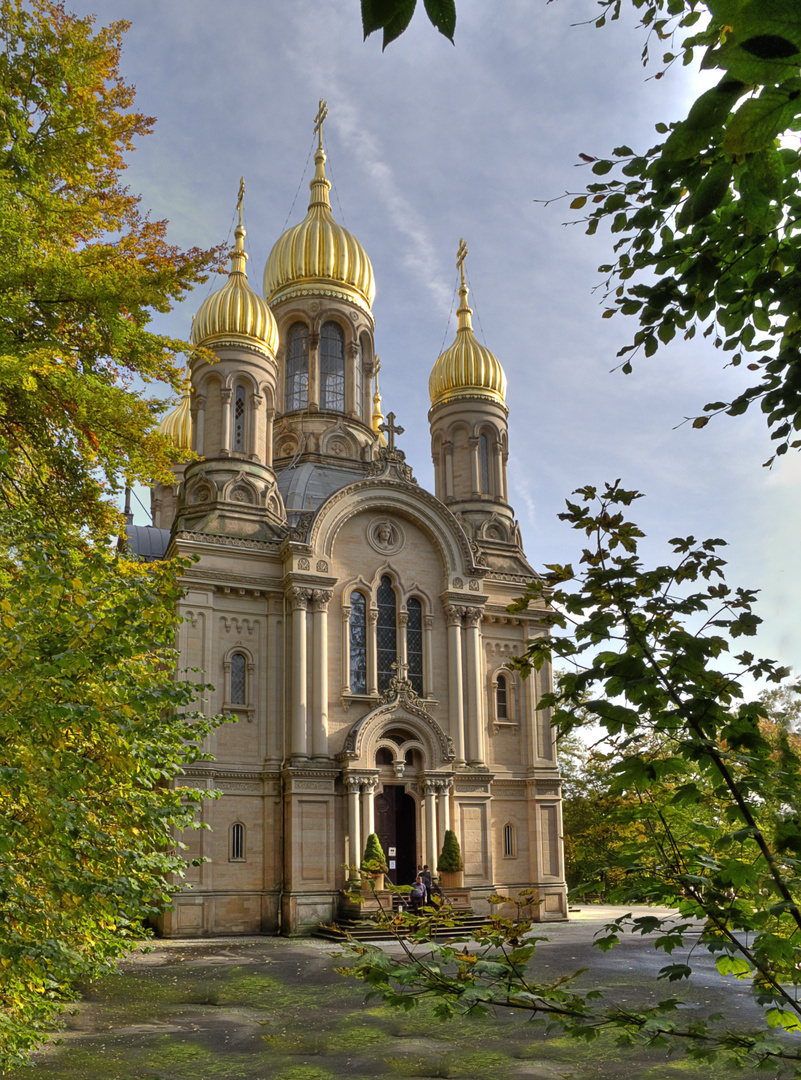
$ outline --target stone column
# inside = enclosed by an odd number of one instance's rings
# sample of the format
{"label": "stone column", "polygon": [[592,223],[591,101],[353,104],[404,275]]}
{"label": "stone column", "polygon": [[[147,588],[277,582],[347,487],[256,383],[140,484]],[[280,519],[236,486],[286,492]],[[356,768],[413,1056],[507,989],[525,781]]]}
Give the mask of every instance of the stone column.
{"label": "stone column", "polygon": [[480,456],[479,450],[480,444],[480,437],[470,437],[472,490],[473,498],[478,498],[482,494],[481,481]]}
{"label": "stone column", "polygon": [[275,411],[274,407],[266,409],[265,428],[265,445],[264,462],[267,467],[272,468],[273,464],[274,423]]}
{"label": "stone column", "polygon": [[465,761],[463,681],[462,658],[462,615],[463,609],[457,606],[446,606],[445,613],[447,626],[449,693],[449,733],[454,745],[456,765],[463,765]]}
{"label": "stone column", "polygon": [[360,864],[362,855],[362,847],[360,834],[359,809],[359,795],[361,784],[361,778],[353,776],[346,776],[345,783],[348,793],[348,849],[346,853],[346,865],[356,869],[349,871],[352,879],[358,879],[358,868]]}
{"label": "stone column", "polygon": [[196,413],[194,429],[194,444],[193,448],[196,453],[201,456],[205,456],[205,412],[206,400],[205,396],[200,395],[195,398],[196,408]]}
{"label": "stone column", "polygon": [[309,360],[308,383],[308,404],[311,411],[319,411],[320,393],[319,352],[320,335],[316,332],[309,334]]}
{"label": "stone column", "polygon": [[350,694],[350,625],[351,605],[347,604],[342,607],[342,619],[341,634],[342,648],[341,679],[341,694]]}
{"label": "stone column", "polygon": [[307,731],[307,614],[310,591],[296,587],[291,589],[290,594],[292,605],[292,639],[293,643],[292,664],[292,705],[290,750],[291,756],[308,756]]}
{"label": "stone column", "polygon": [[503,477],[502,449],[500,442],[496,441],[493,444],[494,496],[496,501],[505,501]]}
{"label": "stone column", "polygon": [[220,452],[221,456],[229,456],[230,450],[231,406],[231,401],[233,392],[231,388],[221,388],[220,392],[222,421],[221,440]]}
{"label": "stone column", "polygon": [[435,871],[437,856],[437,794],[440,781],[433,779],[426,779],[424,783],[425,803],[425,846],[423,858],[423,862],[428,864],[431,870]]}
{"label": "stone column", "polygon": [[259,460],[258,443],[258,435],[261,405],[262,406],[264,402],[264,397],[256,392],[250,394],[250,409],[249,424],[246,430],[246,443],[248,456],[252,459]]}
{"label": "stone column", "polygon": [[318,758],[328,756],[328,642],[327,607],[332,595],[330,591],[322,590],[314,590],[311,597],[313,614],[313,693],[311,727],[312,755]]}
{"label": "stone column", "polygon": [[272,664],[272,672],[284,671],[282,611],[280,597],[267,597],[267,613],[266,655],[263,659],[265,672],[269,673],[267,677],[266,725],[267,737],[267,759],[275,763],[280,763],[285,754],[283,724],[281,720],[283,713],[282,679],[272,676],[271,670],[267,665],[269,660]]}
{"label": "stone column", "polygon": [[397,641],[398,669],[397,674],[404,678],[408,677],[407,635],[408,619],[408,612],[400,611],[398,614],[398,634]]}
{"label": "stone column", "polygon": [[367,613],[367,693],[371,696],[378,696],[377,679],[377,650],[376,631],[378,616],[378,609],[370,607]]}
{"label": "stone column", "polygon": [[430,698],[434,696],[434,666],[433,643],[433,631],[434,619],[433,615],[423,615],[424,675],[423,689],[425,698]]}
{"label": "stone column", "polygon": [[480,765],[484,763],[482,722],[481,661],[480,649],[481,633],[480,628],[481,608],[466,608],[465,613],[467,673],[467,736],[466,740],[467,760],[469,765]]}
{"label": "stone column", "polygon": [[447,778],[440,781],[440,786],[438,804],[439,815],[438,820],[438,851],[441,851],[444,841],[445,833],[451,828],[450,821],[450,811],[449,790],[452,785],[452,778]]}
{"label": "stone column", "polygon": [[509,503],[508,490],[508,477],[507,472],[508,452],[502,455],[502,487],[503,501],[508,504]]}
{"label": "stone column", "polygon": [[361,364],[361,350],[358,342],[351,342],[347,347],[348,369],[347,367],[345,384],[346,388],[346,410],[351,417],[361,420],[363,415],[362,411],[363,403],[358,401],[357,388],[359,381],[356,377],[357,366]]}
{"label": "stone column", "polygon": [[363,782],[362,795],[362,818],[364,842],[366,843],[367,837],[375,831],[374,797],[379,782],[378,777],[365,777]]}
{"label": "stone column", "polygon": [[443,444],[443,452],[445,456],[445,474],[444,478],[445,484],[445,491],[444,493],[446,498],[453,497],[454,491],[453,462],[453,445],[450,441]]}

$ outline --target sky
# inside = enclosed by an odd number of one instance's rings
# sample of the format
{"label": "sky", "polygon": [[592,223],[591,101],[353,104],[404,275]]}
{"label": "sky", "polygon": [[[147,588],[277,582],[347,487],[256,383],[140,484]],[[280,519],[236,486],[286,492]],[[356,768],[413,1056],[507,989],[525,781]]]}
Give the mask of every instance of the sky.
{"label": "sky", "polygon": [[[87,6],[72,0],[77,13],[95,12],[100,23],[128,20],[121,67],[125,79],[137,86],[137,109],[158,118],[154,133],[140,141],[124,178],[154,218],[170,219],[169,240],[184,247],[231,243],[239,178],[246,180],[245,213],[250,283],[258,290],[269,251],[282,232],[305,217],[312,174],[313,125],[320,97],[329,103],[324,135],[334,215],[360,240],[372,262],[378,289],[373,309],[384,413],[393,411],[406,432],[398,441],[422,486],[434,488],[428,421],[428,376],[438,355],[456,336],[456,252],[462,236],[470,249],[466,265],[477,336],[499,357],[508,378],[510,493],[531,565],[579,561],[582,539],[556,518],[577,486],[617,480],[646,494],[632,512],[648,536],[642,549],[647,562],[666,558],[671,536],[724,537],[730,584],[762,590],[758,612],[765,621],[753,650],[801,670],[801,457],[789,455],[771,469],[761,467],[773,451],[761,414],[718,418],[699,432],[683,421],[710,401],[731,398],[746,384],[743,376],[705,341],[675,341],[626,375],[617,371],[616,353],[636,332],[636,321],[619,315],[604,321],[597,266],[614,260],[608,230],[588,238],[565,199],[543,204],[567,191],[580,192],[590,177],[578,154],[603,157],[621,143],[643,151],[659,140],[653,124],[684,118],[700,84],[691,69],[674,68],[659,82],[639,61],[644,39],[632,8],[602,30],[588,23],[599,10],[591,0],[457,0],[455,47],[433,29],[420,7],[408,31],[382,54],[379,34],[363,43],[358,0],[97,0]],[[218,278],[194,291],[174,312],[154,318],[154,329],[185,338],[200,302],[224,281]],[[135,503],[138,524],[148,520]]]}

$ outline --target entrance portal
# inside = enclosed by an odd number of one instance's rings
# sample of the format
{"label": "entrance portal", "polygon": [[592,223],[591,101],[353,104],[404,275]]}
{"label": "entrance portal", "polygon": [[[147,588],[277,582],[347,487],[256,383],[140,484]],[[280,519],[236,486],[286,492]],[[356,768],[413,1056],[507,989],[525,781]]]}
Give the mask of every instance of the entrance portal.
{"label": "entrance portal", "polygon": [[[416,806],[414,798],[405,791],[403,785],[386,785],[382,793],[375,796],[375,827],[389,866],[394,861],[396,866],[388,871],[387,878],[395,885],[412,884],[415,878],[418,866],[416,816]],[[391,847],[395,849],[396,855],[389,854]]]}

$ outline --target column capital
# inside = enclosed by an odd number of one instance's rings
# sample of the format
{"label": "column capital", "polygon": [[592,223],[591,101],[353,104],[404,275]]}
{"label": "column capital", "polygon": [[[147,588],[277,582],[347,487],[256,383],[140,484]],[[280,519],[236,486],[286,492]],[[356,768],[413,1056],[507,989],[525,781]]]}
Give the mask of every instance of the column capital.
{"label": "column capital", "polygon": [[230,402],[233,393],[233,389],[229,387],[222,387],[220,390],[220,396],[223,403],[227,403]]}
{"label": "column capital", "polygon": [[374,776],[367,777],[363,777],[364,790],[371,794],[375,792],[380,782],[379,778]]}
{"label": "column capital", "polygon": [[445,605],[444,610],[447,626],[461,625],[463,620],[464,608],[457,605]]}
{"label": "column capital", "polygon": [[326,611],[328,603],[329,603],[332,597],[332,591],[316,589],[310,591],[310,598],[313,612]]}
{"label": "column capital", "polygon": [[477,627],[481,621],[483,612],[481,608],[475,607],[464,608],[464,622],[466,627]]}
{"label": "column capital", "polygon": [[437,779],[428,778],[423,781],[424,792],[426,797],[432,796],[436,796],[440,789],[440,781]]}
{"label": "column capital", "polygon": [[378,609],[370,607],[367,612],[369,625],[374,626],[377,624],[378,616]]}
{"label": "column capital", "polygon": [[402,611],[398,613],[398,623],[401,627],[405,627],[408,625],[409,617],[408,612]]}
{"label": "column capital", "polygon": [[198,410],[204,410],[206,405],[206,397],[203,395],[195,395],[194,402]]}
{"label": "column capital", "polygon": [[295,586],[291,586],[287,594],[291,602],[294,610],[308,610],[310,600],[312,595],[311,590]]}
{"label": "column capital", "polygon": [[343,781],[348,790],[349,795],[358,794],[360,791],[363,780],[363,778],[355,775],[348,775],[343,778]]}

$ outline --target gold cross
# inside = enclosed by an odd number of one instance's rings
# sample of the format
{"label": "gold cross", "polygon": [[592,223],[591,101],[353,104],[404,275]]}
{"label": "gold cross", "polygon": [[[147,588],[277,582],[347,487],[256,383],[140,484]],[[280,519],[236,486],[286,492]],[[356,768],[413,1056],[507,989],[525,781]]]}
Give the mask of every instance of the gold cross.
{"label": "gold cross", "polygon": [[318,112],[315,121],[314,132],[318,133],[318,148],[322,149],[322,128],[323,122],[327,116],[327,103],[322,99],[320,98]]}
{"label": "gold cross", "polygon": [[459,250],[458,248],[456,267],[462,271],[464,261],[468,253],[468,250],[464,239],[460,239]]}
{"label": "gold cross", "polygon": [[238,221],[239,226],[242,226],[242,219],[243,201],[245,193],[245,185],[244,176],[240,180],[237,203]]}
{"label": "gold cross", "polygon": [[386,434],[388,438],[388,449],[392,452],[395,448],[395,434],[399,435],[405,433],[403,428],[395,425],[395,416],[394,412],[387,413],[386,422],[379,425],[379,430]]}

